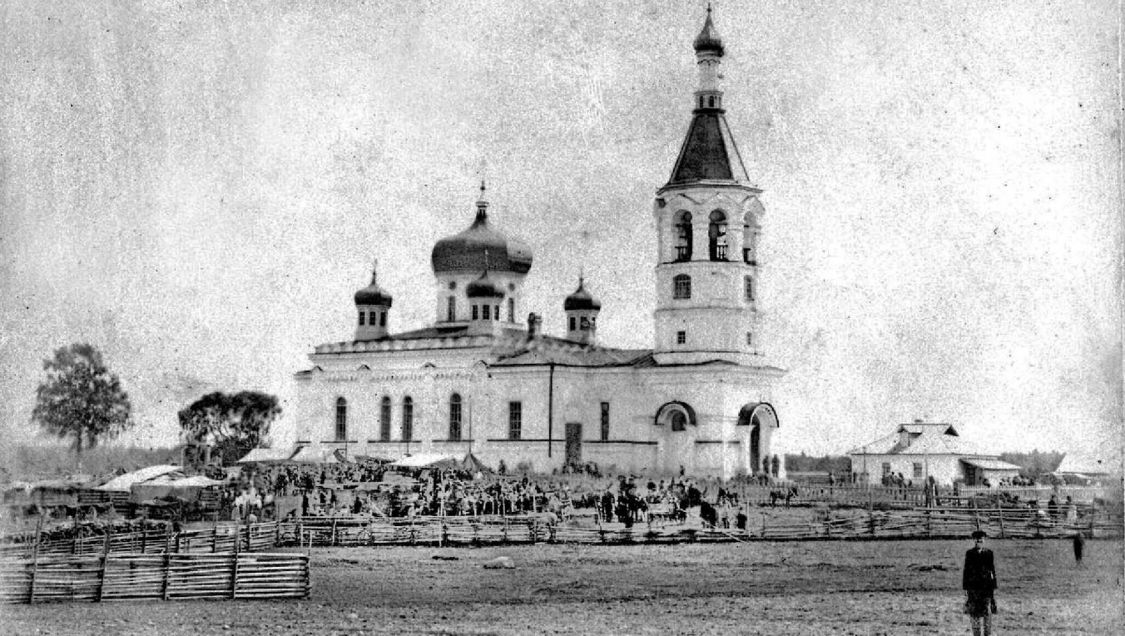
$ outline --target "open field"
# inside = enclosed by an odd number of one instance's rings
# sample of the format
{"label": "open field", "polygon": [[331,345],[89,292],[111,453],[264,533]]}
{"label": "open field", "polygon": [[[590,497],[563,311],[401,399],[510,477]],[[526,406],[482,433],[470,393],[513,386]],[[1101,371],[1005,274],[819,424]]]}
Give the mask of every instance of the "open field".
{"label": "open field", "polygon": [[[592,633],[637,634],[968,634],[967,620],[960,612],[960,565],[968,541],[818,541],[656,546],[588,546],[544,545],[496,548],[314,548],[312,597],[304,601],[70,603],[1,607],[9,634],[238,634],[569,634]],[[1123,620],[1123,557],[1121,540],[1089,540],[1085,566],[1075,567],[1067,540],[1009,540],[992,542],[1000,580],[998,634],[1118,634]],[[482,562],[499,555],[511,556],[518,566],[513,570],[483,569]]]}

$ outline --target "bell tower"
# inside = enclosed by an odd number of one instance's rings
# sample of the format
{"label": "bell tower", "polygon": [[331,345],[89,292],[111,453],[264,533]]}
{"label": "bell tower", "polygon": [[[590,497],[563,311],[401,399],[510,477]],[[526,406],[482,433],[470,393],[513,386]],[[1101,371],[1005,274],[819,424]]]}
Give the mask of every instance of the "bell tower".
{"label": "bell tower", "polygon": [[669,181],[657,193],[653,209],[658,231],[658,255],[656,268],[655,357],[659,364],[694,363],[718,359],[750,365],[760,348],[757,338],[759,264],[757,246],[763,207],[759,201],[760,189],[752,185],[725,117],[720,68],[725,51],[708,9],[705,24],[694,42],[699,81],[693,96],[692,118]]}

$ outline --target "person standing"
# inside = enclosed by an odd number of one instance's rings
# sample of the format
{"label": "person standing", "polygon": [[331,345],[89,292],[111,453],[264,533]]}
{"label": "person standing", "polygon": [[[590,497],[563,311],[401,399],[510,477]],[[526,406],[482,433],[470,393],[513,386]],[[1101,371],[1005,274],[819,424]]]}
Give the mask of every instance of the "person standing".
{"label": "person standing", "polygon": [[975,543],[974,547],[966,552],[963,574],[963,589],[966,593],[965,613],[969,615],[973,636],[991,636],[991,616],[997,611],[993,593],[997,586],[996,574],[993,552],[984,546],[984,539],[987,535],[984,531],[978,530],[971,535]]}
{"label": "person standing", "polygon": [[1082,562],[1083,557],[1085,540],[1082,531],[1077,531],[1073,536],[1073,551],[1076,564],[1080,566]]}

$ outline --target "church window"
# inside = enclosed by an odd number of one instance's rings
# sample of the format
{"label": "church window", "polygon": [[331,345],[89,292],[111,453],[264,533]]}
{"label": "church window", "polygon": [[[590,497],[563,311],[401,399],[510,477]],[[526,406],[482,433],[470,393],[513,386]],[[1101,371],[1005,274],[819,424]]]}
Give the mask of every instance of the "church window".
{"label": "church window", "polygon": [[486,321],[491,320],[491,314],[490,312],[491,306],[487,305],[487,304],[482,306],[482,319]]}
{"label": "church window", "polygon": [[686,429],[687,419],[683,411],[677,410],[672,412],[670,420],[672,431],[677,432],[683,431]]}
{"label": "church window", "polygon": [[579,320],[579,326],[582,331],[589,331],[592,326],[592,318],[582,316]]}
{"label": "church window", "polygon": [[673,299],[690,299],[692,291],[691,286],[691,276],[684,274],[673,276]]}
{"label": "church window", "polygon": [[709,96],[708,99],[708,107],[713,108],[714,108],[715,104],[715,100],[714,96]]}
{"label": "church window", "polygon": [[748,331],[747,333],[746,331],[746,345],[748,346],[752,346],[753,344],[753,336],[752,332]]}
{"label": "church window", "polygon": [[347,403],[345,398],[339,397],[336,401],[335,441],[346,441],[347,437]]}
{"label": "church window", "polygon": [[744,276],[744,290],[745,300],[750,301],[755,301],[754,285],[754,281],[752,276]]}
{"label": "church window", "polygon": [[456,301],[455,297],[451,296],[447,298],[447,321],[455,321],[456,317]]}
{"label": "church window", "polygon": [[455,393],[450,397],[449,408],[449,441],[461,441],[462,431],[462,400],[459,394]]}
{"label": "church window", "polygon": [[686,331],[680,330],[682,331],[677,331],[676,336],[676,344],[686,344]]}
{"label": "church window", "polygon": [[472,320],[475,320],[474,321],[478,319],[478,310],[479,312],[478,306],[474,304],[473,306],[472,304]]}
{"label": "church window", "polygon": [[509,404],[509,425],[508,438],[511,440],[517,440],[521,439],[522,431],[522,402],[512,400]]}
{"label": "church window", "polygon": [[758,237],[757,226],[752,214],[748,212],[744,217],[743,236],[743,258],[745,263],[752,265],[757,265],[757,247]]}
{"label": "church window", "polygon": [[701,96],[699,98],[699,107],[702,108],[704,107],[704,98],[705,97]]}
{"label": "church window", "polygon": [[676,252],[675,257],[675,261],[685,261],[691,259],[692,251],[692,237],[691,214],[686,211],[681,211],[677,216],[675,226],[675,235],[676,241],[675,248]]}
{"label": "church window", "polygon": [[365,316],[366,312],[361,310],[359,313],[358,318],[358,322],[359,326],[363,326],[365,323]]}
{"label": "church window", "polygon": [[573,315],[568,318],[568,327],[569,331],[576,331],[576,319]]}
{"label": "church window", "polygon": [[515,303],[514,298],[508,298],[508,321],[515,323]]}
{"label": "church window", "polygon": [[609,441],[610,425],[610,402],[601,402],[600,407],[600,437],[601,441]]}
{"label": "church window", "polygon": [[379,316],[379,327],[386,327],[386,321],[387,315],[386,311],[380,311]]}
{"label": "church window", "polygon": [[708,233],[709,247],[709,258],[713,261],[722,261],[727,260],[727,217],[722,211],[716,210],[710,213],[709,221],[710,220]]}
{"label": "church window", "polygon": [[407,396],[403,399],[402,410],[402,441],[410,441],[413,436],[413,402],[411,396]]}
{"label": "church window", "polygon": [[384,396],[381,401],[380,416],[380,439],[383,441],[391,441],[391,409],[392,411],[391,398],[388,396]]}

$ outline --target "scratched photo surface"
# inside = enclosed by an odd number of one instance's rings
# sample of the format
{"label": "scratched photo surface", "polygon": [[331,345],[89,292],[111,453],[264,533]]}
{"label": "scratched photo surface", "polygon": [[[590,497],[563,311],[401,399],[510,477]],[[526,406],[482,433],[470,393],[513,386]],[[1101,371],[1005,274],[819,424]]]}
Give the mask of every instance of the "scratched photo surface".
{"label": "scratched photo surface", "polygon": [[[691,118],[698,80],[693,44],[707,14],[707,2],[342,1],[338,2],[0,2],[0,461],[11,466],[19,447],[56,443],[30,420],[45,358],[72,342],[96,345],[129,394],[135,426],[111,444],[168,449],[181,442],[177,411],[209,391],[260,390],[280,397],[283,412],[271,435],[275,446],[298,440],[294,380],[316,345],[353,338],[354,297],[378,259],[379,285],[395,292],[391,331],[422,329],[434,323],[433,245],[467,227],[485,181],[491,223],[526,240],[536,261],[523,286],[523,311],[542,315],[545,334],[564,335],[562,304],[581,276],[601,301],[598,343],[624,349],[653,348],[657,274],[656,191],[668,182]],[[728,0],[712,3],[714,26],[722,38],[723,108],[751,183],[762,190],[757,346],[767,364],[787,370],[772,392],[782,425],[771,440],[775,454],[842,455],[915,419],[952,423],[964,439],[995,454],[1037,450],[1096,457],[1120,472],[1122,436],[1121,6],[1113,2],[923,2]],[[662,610],[675,609],[674,632],[871,633],[967,633],[958,570],[968,543],[877,542],[839,548],[832,542],[673,547],[490,549],[437,569],[428,552],[313,551],[313,593],[298,612],[277,602],[0,606],[0,619],[27,633],[440,633],[661,633]],[[1108,634],[1122,621],[1121,539],[1093,540],[1087,571],[1073,570],[1064,542],[993,541],[1001,571],[999,631]],[[480,559],[511,554],[523,569],[476,598]],[[391,590],[378,569],[415,575]],[[915,612],[922,623],[892,623],[893,616]]]}

